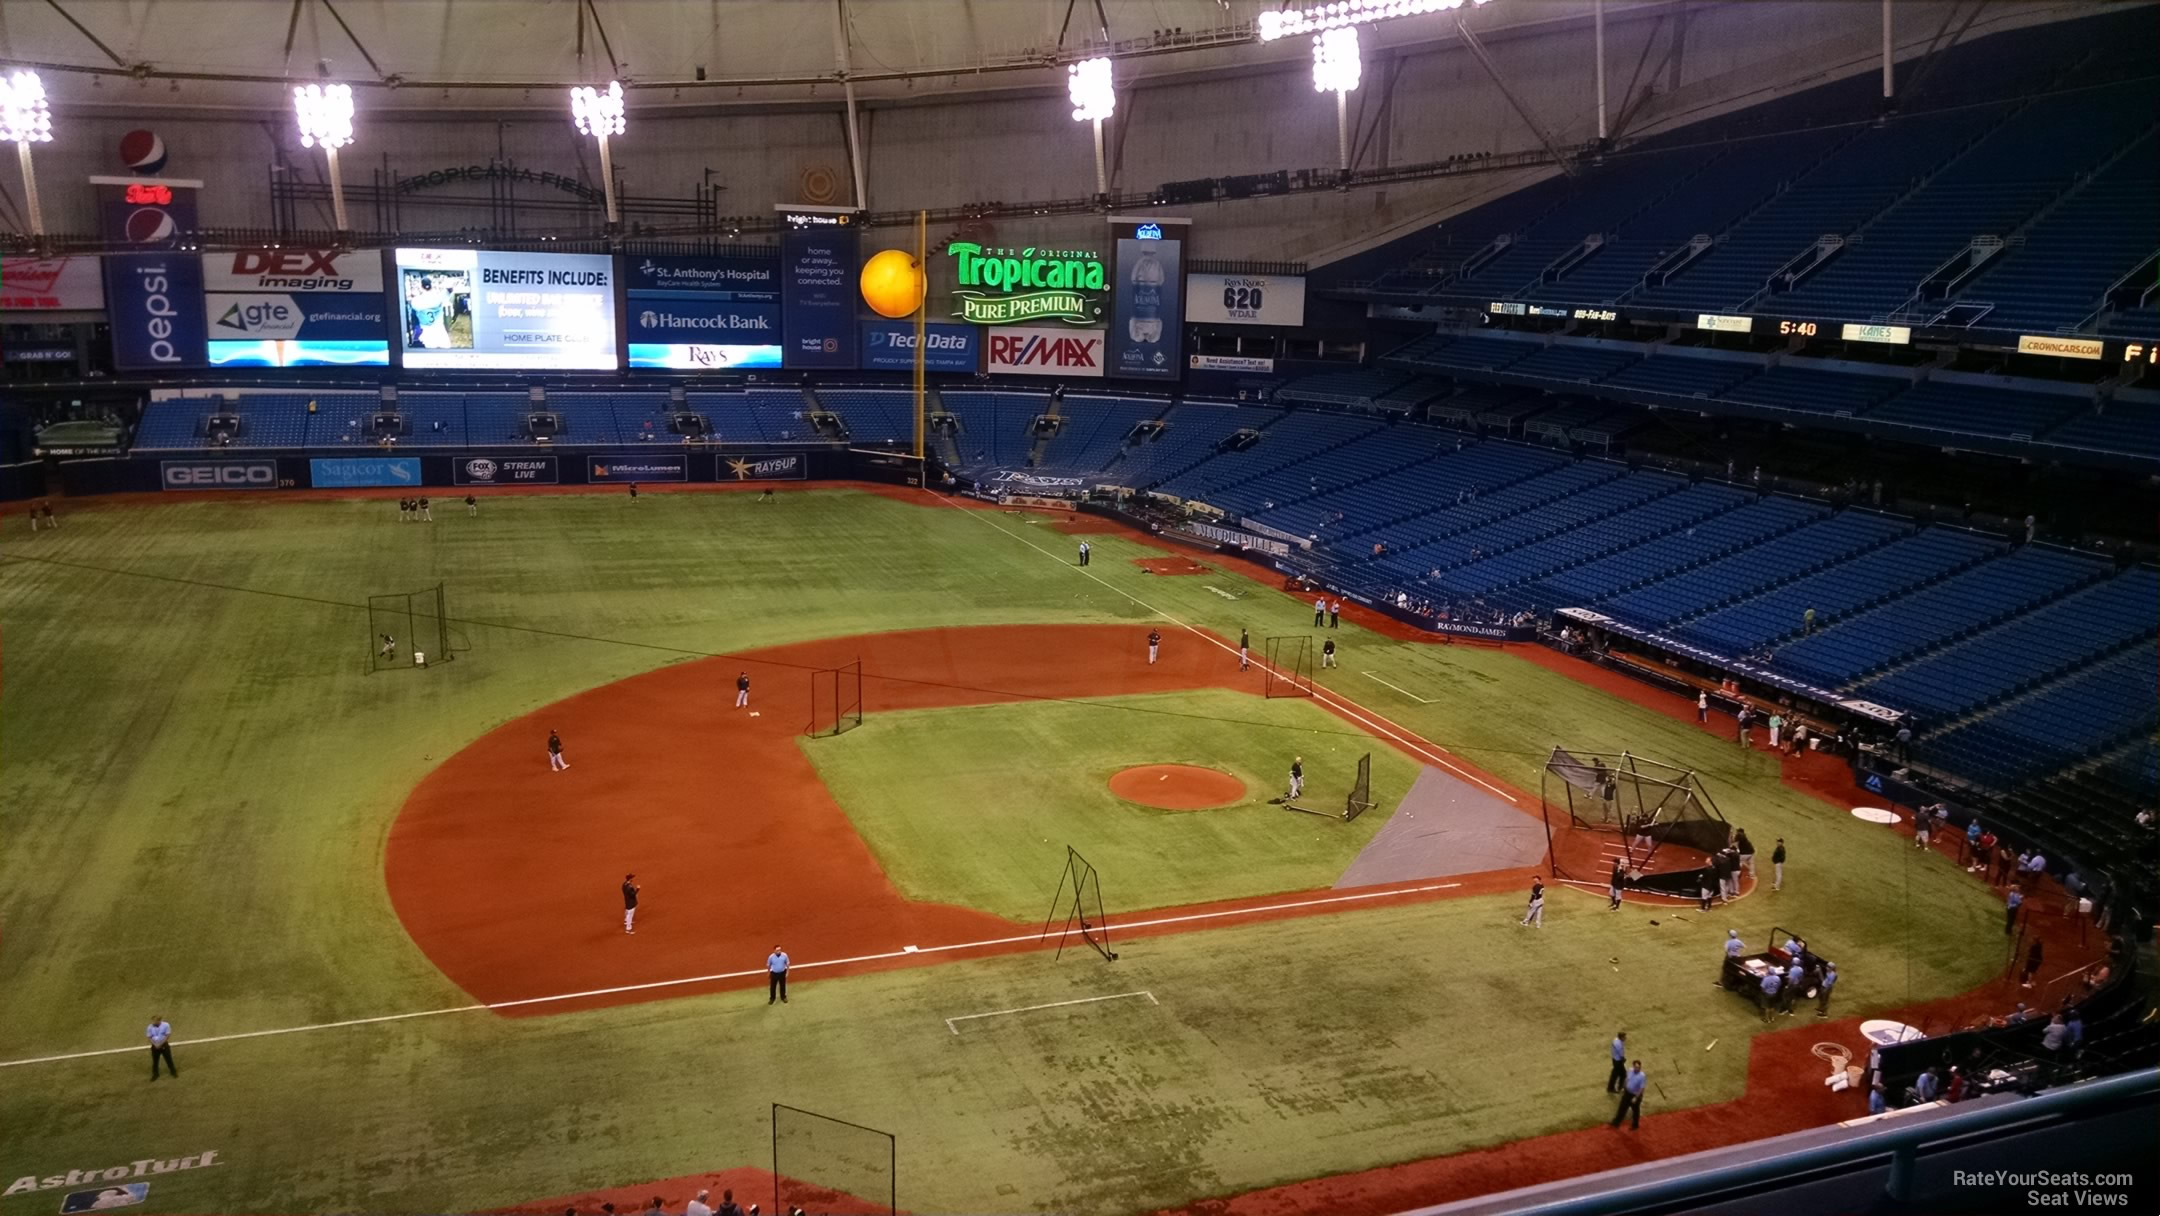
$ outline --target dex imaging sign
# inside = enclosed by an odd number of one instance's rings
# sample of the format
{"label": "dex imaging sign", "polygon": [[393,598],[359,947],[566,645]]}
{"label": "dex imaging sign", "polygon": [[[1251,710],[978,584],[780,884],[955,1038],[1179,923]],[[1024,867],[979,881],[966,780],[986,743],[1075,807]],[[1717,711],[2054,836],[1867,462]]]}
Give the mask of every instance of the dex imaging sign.
{"label": "dex imaging sign", "polygon": [[285,250],[280,249],[205,255],[203,269],[209,362],[219,367],[382,366],[388,365],[388,328],[379,251]]}

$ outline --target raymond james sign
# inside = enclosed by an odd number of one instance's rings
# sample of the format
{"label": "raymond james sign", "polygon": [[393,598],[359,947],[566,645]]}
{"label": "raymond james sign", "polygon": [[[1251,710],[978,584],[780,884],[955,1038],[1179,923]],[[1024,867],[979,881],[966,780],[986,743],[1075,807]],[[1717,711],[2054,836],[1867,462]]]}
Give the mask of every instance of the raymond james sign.
{"label": "raymond james sign", "polygon": [[957,307],[952,314],[974,324],[997,325],[1054,319],[1077,325],[1098,324],[1102,314],[1100,295],[1106,290],[1106,270],[1099,254],[1084,250],[1055,250],[1032,247],[988,249],[971,242],[952,242],[947,252],[955,261]]}

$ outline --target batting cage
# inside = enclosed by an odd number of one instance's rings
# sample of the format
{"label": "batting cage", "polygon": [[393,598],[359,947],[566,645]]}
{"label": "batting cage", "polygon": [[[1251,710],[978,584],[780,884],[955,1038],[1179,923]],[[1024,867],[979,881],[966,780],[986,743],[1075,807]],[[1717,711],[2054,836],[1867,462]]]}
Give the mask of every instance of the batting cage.
{"label": "batting cage", "polygon": [[896,1137],[891,1133],[779,1103],[772,1104],[772,1142],[775,1216],[799,1209],[804,1212],[897,1213],[897,1168]]}
{"label": "batting cage", "polygon": [[811,718],[806,733],[814,737],[836,735],[861,724],[863,719],[862,666],[859,660],[836,668],[821,669],[811,673]]}
{"label": "batting cage", "polygon": [[419,591],[368,596],[368,648],[371,672],[400,668],[424,667],[448,661],[453,658],[444,584]]}
{"label": "batting cage", "polygon": [[1311,662],[1312,639],[1306,635],[1281,635],[1264,638],[1264,673],[1266,697],[1312,697]]}
{"label": "batting cage", "polygon": [[1330,818],[1339,818],[1345,822],[1352,821],[1374,805],[1370,782],[1370,768],[1371,754],[1368,752],[1361,756],[1357,763],[1353,782],[1339,813],[1330,806],[1307,806],[1287,797],[1273,800],[1288,810]]}
{"label": "batting cage", "polygon": [[1048,940],[1054,930],[1059,934],[1055,958],[1060,958],[1075,933],[1108,961],[1115,961],[1118,956],[1111,946],[1109,929],[1100,891],[1099,872],[1081,855],[1069,845],[1058,888],[1041,936],[1041,940]]}
{"label": "batting cage", "polygon": [[1647,872],[1662,847],[1670,844],[1694,852],[1679,863],[1690,866],[1726,847],[1733,832],[1695,771],[1652,761],[1624,751],[1616,755],[1573,751],[1555,747],[1541,773],[1541,805],[1550,831],[1556,811],[1565,811],[1569,827],[1618,836],[1617,855],[1631,872]]}

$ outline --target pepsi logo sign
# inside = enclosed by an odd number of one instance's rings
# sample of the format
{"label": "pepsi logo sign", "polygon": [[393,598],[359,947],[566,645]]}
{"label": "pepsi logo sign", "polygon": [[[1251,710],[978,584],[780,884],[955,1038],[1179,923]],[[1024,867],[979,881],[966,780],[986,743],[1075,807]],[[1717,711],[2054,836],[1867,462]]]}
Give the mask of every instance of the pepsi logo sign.
{"label": "pepsi logo sign", "polygon": [[126,218],[124,232],[125,239],[133,243],[146,244],[169,242],[176,236],[177,227],[170,212],[161,207],[141,207],[131,212]]}
{"label": "pepsi logo sign", "polygon": [[137,129],[128,132],[120,139],[119,150],[121,161],[133,172],[145,175],[157,174],[167,164],[167,149],[162,139],[156,132],[146,129]]}

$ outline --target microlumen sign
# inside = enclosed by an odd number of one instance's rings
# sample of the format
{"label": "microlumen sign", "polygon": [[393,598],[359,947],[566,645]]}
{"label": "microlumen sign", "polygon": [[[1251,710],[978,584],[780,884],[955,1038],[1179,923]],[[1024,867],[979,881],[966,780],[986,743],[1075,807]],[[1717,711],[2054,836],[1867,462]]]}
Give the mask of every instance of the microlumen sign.
{"label": "microlumen sign", "polygon": [[956,316],[974,324],[995,325],[1054,320],[1080,325],[1097,325],[1101,316],[1099,296],[1106,288],[1106,271],[1099,254],[1085,250],[1013,249],[986,250],[976,243],[954,242],[947,250],[956,263]]}

